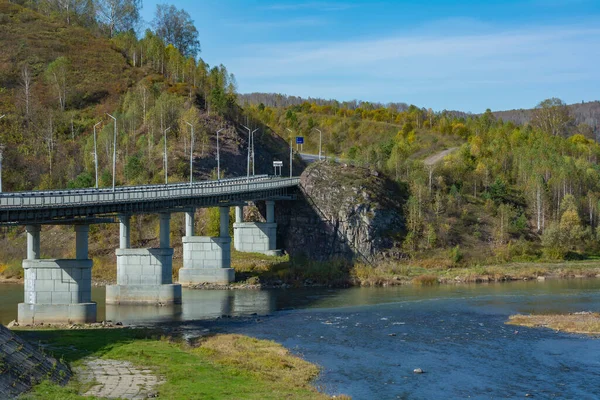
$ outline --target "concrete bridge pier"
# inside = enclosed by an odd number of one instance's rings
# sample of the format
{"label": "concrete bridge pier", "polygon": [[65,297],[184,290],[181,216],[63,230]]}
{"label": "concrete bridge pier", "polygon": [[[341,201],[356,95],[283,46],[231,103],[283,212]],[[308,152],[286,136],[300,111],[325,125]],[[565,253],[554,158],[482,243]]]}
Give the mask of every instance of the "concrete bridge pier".
{"label": "concrete bridge pier", "polygon": [[18,304],[18,323],[23,324],[46,323],[88,323],[96,321],[96,303],[91,301],[91,271],[93,263],[88,257],[88,225],[75,225],[76,249],[76,259],[40,259],[40,225],[27,225],[27,258],[23,262],[25,285],[24,303]]}
{"label": "concrete bridge pier", "polygon": [[237,251],[244,252],[250,252],[261,253],[267,255],[280,255],[282,250],[277,250],[276,244],[277,228],[277,224],[275,221],[275,201],[266,201],[266,223],[254,222],[243,222],[243,207],[236,207],[236,223],[234,223],[234,247]]}
{"label": "concrete bridge pier", "polygon": [[116,250],[117,262],[117,285],[106,286],[106,304],[181,304],[181,285],[172,283],[172,266],[173,250],[170,246],[170,213],[160,213],[160,219],[159,248],[135,249],[130,249],[130,215],[123,214],[119,216],[120,224],[120,248]]}
{"label": "concrete bridge pier", "polygon": [[229,207],[219,207],[220,215],[220,232],[219,237],[212,237],[194,236],[193,211],[186,212],[186,236],[182,238],[183,246],[183,267],[179,272],[179,282],[184,285],[194,285],[202,283],[211,283],[226,284],[234,281],[235,277],[234,271],[231,267],[231,238],[229,234]]}

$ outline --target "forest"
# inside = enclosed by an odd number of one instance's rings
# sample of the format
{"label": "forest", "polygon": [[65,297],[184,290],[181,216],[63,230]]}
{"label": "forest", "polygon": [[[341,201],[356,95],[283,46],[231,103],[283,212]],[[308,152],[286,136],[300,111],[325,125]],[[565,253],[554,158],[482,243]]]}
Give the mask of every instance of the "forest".
{"label": "forest", "polygon": [[[362,103],[305,102],[282,107],[248,102],[247,108],[252,115],[282,134],[287,141],[291,135],[306,136],[305,152],[316,154],[321,140],[324,155],[340,157],[344,161],[383,171],[408,188],[410,195],[405,206],[406,234],[401,248],[411,259],[433,259],[447,264],[568,259],[589,257],[598,253],[600,194],[600,170],[597,164],[600,148],[594,139],[593,128],[584,123],[576,123],[570,107],[557,98],[542,100],[531,113],[530,121],[521,125],[498,118],[489,110],[479,116],[461,116],[451,112],[436,112],[414,106],[400,107],[396,104],[384,106]],[[427,165],[422,160],[446,149],[455,150],[441,162]]]}
{"label": "forest", "polygon": [[[379,104],[354,100],[345,102],[256,93],[238,96],[235,77],[224,65],[210,66],[200,58],[200,38],[187,11],[158,4],[151,29],[140,32],[139,0],[106,0],[38,1],[0,1],[0,39],[6,46],[0,57],[0,130],[3,154],[3,186],[6,191],[95,186],[95,155],[98,159],[98,186],[105,187],[112,183],[113,118],[117,120],[117,184],[159,183],[164,181],[165,149],[168,156],[168,174],[172,182],[189,178],[186,158],[191,145],[190,125],[195,131],[194,151],[197,159],[209,158],[213,130],[227,127],[232,148],[242,146],[236,131],[249,121],[269,135],[278,135],[287,142],[294,136],[305,136],[304,152],[317,154],[320,142],[325,155],[386,173],[410,193],[406,203],[401,250],[408,260],[432,260],[446,264],[569,259],[594,257],[600,250],[598,243],[600,216],[600,190],[598,160],[600,148],[596,142],[595,103],[568,106],[558,98],[542,100],[521,122],[503,118],[489,110],[479,116],[453,111],[438,111],[404,103]],[[445,150],[452,150],[441,162],[426,164],[425,158]],[[203,177],[215,173],[207,162]],[[591,115],[582,120],[580,109]]]}

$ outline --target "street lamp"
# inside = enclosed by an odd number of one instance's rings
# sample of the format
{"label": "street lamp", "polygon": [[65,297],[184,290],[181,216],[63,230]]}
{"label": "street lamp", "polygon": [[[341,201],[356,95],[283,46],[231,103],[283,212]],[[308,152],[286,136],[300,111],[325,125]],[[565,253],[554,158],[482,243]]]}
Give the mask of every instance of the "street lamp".
{"label": "street lamp", "polygon": [[291,134],[290,141],[290,178],[292,178],[292,172],[293,154],[293,146],[292,142],[293,134],[294,133],[291,129],[287,128],[286,128],[292,135]]}
{"label": "street lamp", "polygon": [[97,146],[97,142],[96,127],[102,123],[102,121],[101,121],[96,124],[95,124],[93,128],[94,130],[94,154],[95,174],[95,188],[98,189],[98,163]]}
{"label": "street lamp", "polygon": [[221,128],[223,129],[219,129],[216,133],[216,137],[217,136],[216,140],[217,158],[216,156],[217,164],[217,180],[220,180],[220,156],[219,137],[219,133],[224,130],[225,130],[225,128]]}
{"label": "street lamp", "polygon": [[184,122],[187,124],[191,127],[191,132],[190,153],[190,187],[193,183],[193,157],[194,137],[194,126],[190,123],[186,121]]}
{"label": "street lamp", "polygon": [[168,184],[168,168],[167,149],[167,138],[166,134],[171,128],[172,127],[168,127],[168,128],[164,130],[164,164],[165,180],[165,184]]}
{"label": "street lamp", "polygon": [[250,172],[250,161],[251,135],[251,129],[243,125],[241,126],[248,130],[249,134],[248,135],[248,144],[247,163],[247,180],[249,180]]}
{"label": "street lamp", "polygon": [[108,116],[114,120],[114,129],[113,150],[113,168],[112,185],[113,193],[115,190],[116,167],[116,151],[117,131],[117,119],[113,116],[107,113],[106,113]]}
{"label": "street lamp", "polygon": [[322,133],[320,129],[314,128],[314,129],[320,133],[319,148],[319,162],[321,159],[322,150],[321,152],[322,145]]}
{"label": "street lamp", "polygon": [[[5,147],[4,145],[0,145],[0,194],[2,191],[2,170],[3,152]],[[7,115],[1,115],[0,118],[0,120],[4,118]]]}
{"label": "street lamp", "polygon": [[255,154],[254,137],[254,133],[258,131],[260,129],[258,128],[257,128],[251,132],[252,153],[252,157],[251,155],[252,161],[252,174],[254,177],[255,173]]}

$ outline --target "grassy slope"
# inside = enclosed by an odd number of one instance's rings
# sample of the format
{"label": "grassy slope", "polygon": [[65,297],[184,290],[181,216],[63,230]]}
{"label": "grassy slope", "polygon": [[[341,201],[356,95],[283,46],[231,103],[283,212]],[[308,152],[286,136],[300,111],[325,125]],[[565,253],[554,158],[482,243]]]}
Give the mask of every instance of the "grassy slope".
{"label": "grassy slope", "polygon": [[68,97],[81,99],[81,105],[90,104],[121,93],[137,79],[135,70],[129,67],[124,56],[113,47],[109,41],[94,36],[82,27],[68,26],[43,16],[29,9],[5,2],[0,2],[0,15],[2,15],[2,29],[0,29],[0,42],[4,45],[0,57],[0,84],[8,89],[0,91],[0,107],[9,112],[13,107],[15,94],[20,81],[21,68],[27,63],[34,79],[33,91],[42,97],[42,101],[48,104],[56,102],[53,90],[44,83],[43,73],[49,63],[61,56],[66,56],[74,67],[70,71]]}
{"label": "grassy slope", "polygon": [[[204,338],[191,345],[184,343],[178,339],[162,337],[145,330],[115,329],[116,330],[20,331],[21,335],[28,339],[48,344],[56,356],[63,357],[74,365],[81,363],[81,358],[89,356],[129,361],[138,366],[151,369],[166,379],[166,383],[158,388],[160,398],[179,399],[201,398],[206,399],[236,398],[241,399],[324,399],[328,397],[317,392],[309,383],[318,373],[317,367],[291,354],[277,343],[238,335],[218,335]],[[24,399],[84,399],[78,393],[83,387],[74,380],[65,388],[46,383],[39,386]]]}

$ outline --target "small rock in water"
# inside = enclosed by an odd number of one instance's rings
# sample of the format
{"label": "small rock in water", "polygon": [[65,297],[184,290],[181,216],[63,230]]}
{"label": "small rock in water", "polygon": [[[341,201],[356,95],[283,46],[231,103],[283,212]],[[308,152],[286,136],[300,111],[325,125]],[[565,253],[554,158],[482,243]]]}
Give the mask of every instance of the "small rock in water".
{"label": "small rock in water", "polygon": [[424,372],[421,368],[417,368],[412,371],[416,374],[423,374]]}

